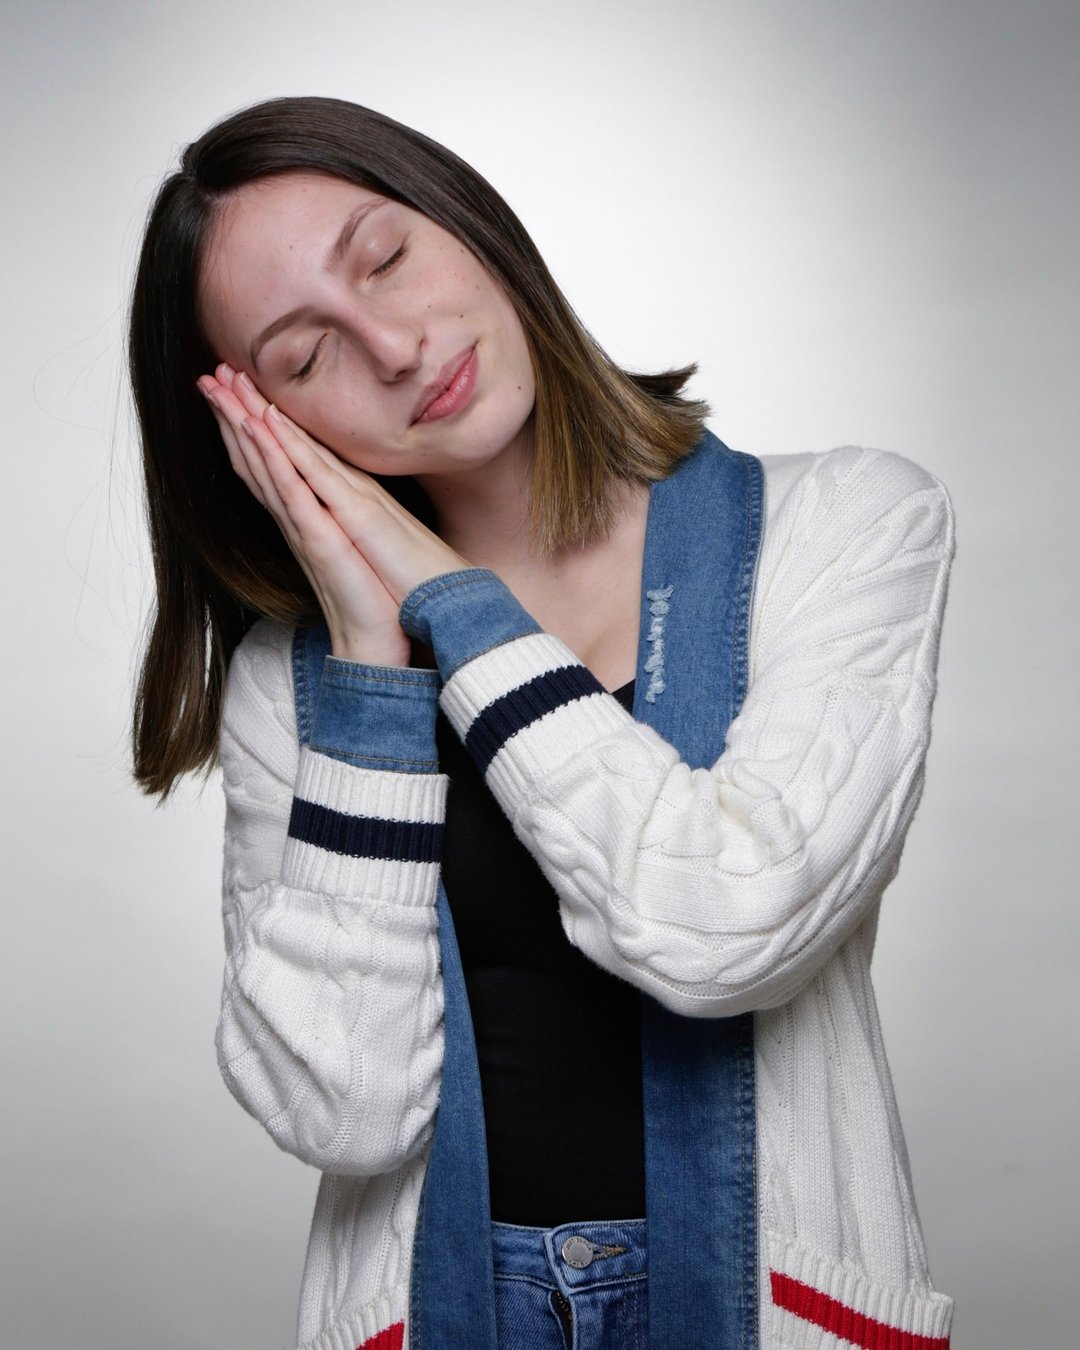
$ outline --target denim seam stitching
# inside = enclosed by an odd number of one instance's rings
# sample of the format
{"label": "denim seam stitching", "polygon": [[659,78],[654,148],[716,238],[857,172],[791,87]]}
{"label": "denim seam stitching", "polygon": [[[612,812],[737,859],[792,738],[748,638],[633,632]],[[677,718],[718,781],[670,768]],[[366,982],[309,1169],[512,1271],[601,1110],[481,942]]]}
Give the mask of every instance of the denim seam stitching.
{"label": "denim seam stitching", "polygon": [[754,1056],[754,1014],[746,1014],[744,1028],[745,1039],[739,1055],[740,1067],[738,1086],[738,1128],[741,1165],[743,1214],[751,1217],[746,1226],[745,1247],[742,1265],[742,1300],[741,1337],[745,1350],[753,1350],[757,1343],[757,1206],[756,1183],[756,1070]]}
{"label": "denim seam stitching", "polygon": [[748,670],[749,626],[748,603],[759,550],[761,515],[761,485],[760,462],[749,456],[743,456],[747,496],[746,523],[742,558],[739,565],[733,619],[731,657],[731,703],[732,719],[737,716],[745,697]]}
{"label": "denim seam stitching", "polygon": [[566,1280],[566,1287],[573,1293],[586,1292],[642,1282],[647,1279],[647,1270],[623,1276],[613,1276],[598,1280],[593,1280],[577,1284]]}
{"label": "denim seam stitching", "polygon": [[444,574],[432,578],[420,584],[403,600],[399,613],[399,620],[404,628],[414,615],[416,610],[429,598],[460,587],[479,584],[488,580],[495,575],[488,569],[471,569]]}
{"label": "denim seam stitching", "polygon": [[324,681],[331,686],[361,684],[413,687],[423,692],[431,691],[437,693],[438,681],[437,673],[433,671],[415,671],[411,668],[400,668],[400,674],[388,667],[385,673],[374,673],[370,668],[362,670],[352,670],[341,667],[356,664],[348,662],[343,658],[326,656],[326,664],[329,669],[324,670]]}
{"label": "denim seam stitching", "polygon": [[416,774],[438,774],[438,760],[424,760],[386,755],[374,755],[358,751],[346,751],[328,743],[309,741],[309,748],[312,752],[358,767],[378,768],[384,766],[392,767],[397,766],[404,772]]}
{"label": "denim seam stitching", "polygon": [[298,738],[301,745],[308,744],[311,732],[310,711],[310,695],[307,687],[306,660],[307,629],[298,627],[294,631],[292,647],[292,658],[295,710],[296,714]]}

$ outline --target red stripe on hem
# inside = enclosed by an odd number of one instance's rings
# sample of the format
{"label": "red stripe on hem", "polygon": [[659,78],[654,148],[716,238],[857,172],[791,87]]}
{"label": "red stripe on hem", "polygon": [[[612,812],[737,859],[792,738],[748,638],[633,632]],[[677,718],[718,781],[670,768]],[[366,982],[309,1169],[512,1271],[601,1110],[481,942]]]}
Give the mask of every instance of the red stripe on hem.
{"label": "red stripe on hem", "polygon": [[356,1350],[402,1350],[404,1338],[404,1322],[402,1321],[380,1331],[363,1342]]}
{"label": "red stripe on hem", "polygon": [[770,1271],[772,1299],[776,1306],[804,1319],[863,1350],[949,1350],[949,1337],[932,1337],[901,1330],[864,1315],[818,1290],[779,1272]]}

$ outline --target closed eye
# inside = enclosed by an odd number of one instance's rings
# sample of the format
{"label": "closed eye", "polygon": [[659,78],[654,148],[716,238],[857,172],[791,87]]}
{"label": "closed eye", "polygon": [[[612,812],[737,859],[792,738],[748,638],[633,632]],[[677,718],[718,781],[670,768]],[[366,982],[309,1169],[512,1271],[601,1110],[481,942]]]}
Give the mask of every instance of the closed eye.
{"label": "closed eye", "polygon": [[319,351],[323,344],[327,335],[323,334],[313,348],[309,357],[305,363],[299,370],[292,372],[290,378],[299,382],[304,381],[310,374],[315,364]]}
{"label": "closed eye", "polygon": [[380,276],[391,270],[396,263],[405,255],[405,246],[404,241],[389,258],[372,271],[371,276]]}

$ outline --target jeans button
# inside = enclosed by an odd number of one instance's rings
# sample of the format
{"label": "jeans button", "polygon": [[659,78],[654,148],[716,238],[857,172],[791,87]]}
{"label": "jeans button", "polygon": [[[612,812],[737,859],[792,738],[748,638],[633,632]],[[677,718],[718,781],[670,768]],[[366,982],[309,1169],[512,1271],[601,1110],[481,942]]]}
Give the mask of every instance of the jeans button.
{"label": "jeans button", "polygon": [[593,1246],[588,1240],[578,1235],[574,1235],[566,1239],[561,1248],[561,1255],[568,1265],[577,1269],[583,1269],[589,1266],[594,1259]]}

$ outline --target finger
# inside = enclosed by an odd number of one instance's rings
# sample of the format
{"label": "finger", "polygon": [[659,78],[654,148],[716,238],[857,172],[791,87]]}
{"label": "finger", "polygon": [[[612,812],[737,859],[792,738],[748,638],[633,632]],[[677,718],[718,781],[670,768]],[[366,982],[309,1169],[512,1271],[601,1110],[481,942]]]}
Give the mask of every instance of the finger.
{"label": "finger", "polygon": [[275,404],[269,404],[265,414],[273,421],[275,421],[290,433],[313,449],[321,448],[328,454],[332,453],[323,447],[300,425],[294,421]]}
{"label": "finger", "polygon": [[[227,420],[236,428],[248,414],[230,384],[216,376],[204,375],[197,382],[199,389]],[[218,366],[218,375],[228,367]]]}
{"label": "finger", "polygon": [[[234,380],[232,387],[219,381],[215,382],[209,392],[203,387],[207,397],[218,410],[231,428],[238,435],[241,424],[252,417],[237,394]],[[219,371],[231,369],[225,366],[219,366]]]}
{"label": "finger", "polygon": [[273,405],[269,405],[263,422],[272,432],[283,452],[317,497],[333,515],[345,534],[362,553],[366,552],[372,529],[387,516],[409,531],[415,541],[421,537],[442,547],[441,542],[371,476],[344,463],[293,423]]}
{"label": "finger", "polygon": [[268,498],[267,505],[289,547],[309,582],[324,613],[332,612],[333,605],[325,590],[317,563],[318,554],[330,555],[336,547],[339,552],[344,548],[352,551],[351,543],[329,515],[316,501],[301,479],[299,484],[323,518],[322,547],[316,550],[314,556],[295,520],[292,512],[275,485],[264,455],[267,433],[266,428],[250,421],[241,425],[237,438],[255,473],[261,465],[260,480],[263,486],[259,489]]}
{"label": "finger", "polygon": [[[273,503],[268,492],[268,477],[256,442],[252,442],[250,433],[251,425],[259,425],[258,419],[249,412],[240,396],[243,391],[241,380],[235,371],[225,363],[219,363],[214,376],[203,376],[196,383],[213,408],[233,466],[260,502],[272,510]],[[251,402],[259,401],[265,406],[265,400],[255,391],[254,397],[248,396]],[[243,429],[245,423],[250,423],[246,434]],[[248,380],[248,385],[252,391],[255,386]]]}
{"label": "finger", "polygon": [[347,534],[288,456],[271,428],[264,422],[248,419],[241,426],[250,450],[253,445],[269,480],[269,488],[276,494],[306,554],[326,556],[335,549],[345,549],[350,555],[356,552]]}
{"label": "finger", "polygon": [[244,432],[251,445],[257,448],[277,494],[282,514],[279,524],[288,543],[313,588],[325,615],[332,613],[336,607],[332,580],[328,591],[326,581],[338,574],[343,565],[349,569],[349,575],[356,578],[358,566],[363,574],[362,587],[376,585],[384,591],[379,578],[356,549],[348,533],[319,499],[291,462],[265,423],[247,421]]}
{"label": "finger", "polygon": [[215,368],[215,375],[218,381],[228,390],[232,391],[233,384],[236,377],[236,372],[228,363],[222,362]]}
{"label": "finger", "polygon": [[[352,485],[374,498],[393,500],[371,475],[342,459],[339,455],[316,439],[274,404],[266,404],[263,419],[274,433],[285,452],[296,461],[296,453],[302,454],[303,447],[341,478],[347,485]],[[304,459],[310,467],[312,461]]]}
{"label": "finger", "polygon": [[223,440],[231,465],[247,486],[258,498],[260,495],[240,451],[235,429],[226,416],[222,404],[223,389],[213,376],[203,376],[197,382],[197,387],[206,399]]}
{"label": "finger", "polygon": [[235,369],[223,361],[217,368],[216,375],[219,382],[237,402],[247,416],[263,417],[268,405],[267,401],[246,373]]}
{"label": "finger", "polygon": [[354,478],[338,458],[312,438],[277,409],[275,405],[269,405],[264,422],[291,463],[322,500],[328,505],[343,509],[355,500],[358,491],[374,493],[377,489],[370,477],[358,471]]}
{"label": "finger", "polygon": [[238,476],[262,507],[269,507],[264,491],[254,476],[250,467],[241,442],[241,435],[225,422],[222,426],[222,438],[227,450],[231,465]]}
{"label": "finger", "polygon": [[325,461],[336,466],[346,467],[337,455],[319,442],[304,428],[290,418],[275,404],[267,404],[263,417],[279,437],[287,436],[306,447]]}
{"label": "finger", "polygon": [[308,446],[322,461],[336,470],[348,482],[372,482],[370,475],[343,460],[340,456],[313,437],[301,426],[293,421],[274,404],[268,404],[263,416],[273,426],[275,419]]}
{"label": "finger", "polygon": [[273,511],[279,508],[288,523],[278,520],[288,537],[291,532],[299,536],[301,541],[317,540],[325,534],[328,514],[322,503],[289,458],[265,423],[248,418],[241,426],[248,458]]}
{"label": "finger", "polygon": [[246,410],[249,415],[259,418],[264,416],[269,405],[266,399],[257,388],[246,372],[239,372],[235,377],[232,384],[232,390]]}
{"label": "finger", "polygon": [[216,422],[232,468],[263,507],[267,505],[263,494],[252,474],[241,448],[238,433],[222,411],[216,390],[209,390],[201,381],[199,387],[206,398]]}
{"label": "finger", "polygon": [[249,474],[256,486],[256,494],[270,512],[292,548],[296,542],[296,531],[288,508],[284,502],[265,459],[263,451],[254,433],[257,425],[249,421],[241,424],[236,433],[237,444]]}

